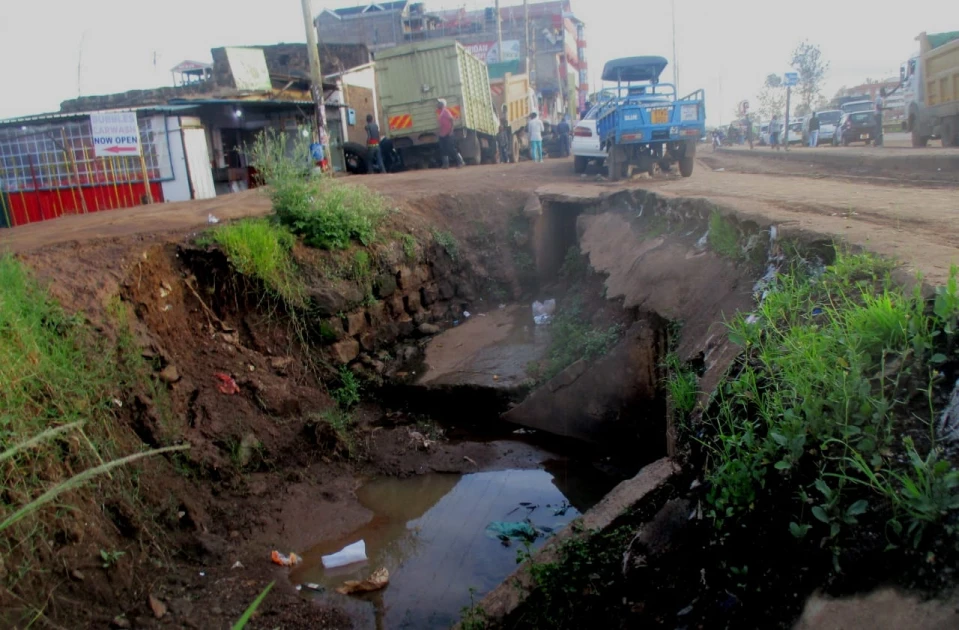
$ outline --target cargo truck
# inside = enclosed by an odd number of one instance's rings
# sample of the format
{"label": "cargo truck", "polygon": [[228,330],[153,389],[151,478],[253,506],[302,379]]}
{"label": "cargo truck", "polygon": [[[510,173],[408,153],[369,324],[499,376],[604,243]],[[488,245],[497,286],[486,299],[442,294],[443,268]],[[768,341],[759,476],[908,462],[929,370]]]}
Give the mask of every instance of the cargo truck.
{"label": "cargo truck", "polygon": [[939,138],[944,147],[959,146],[959,31],[935,34],[921,33],[917,38],[920,45],[920,52],[902,65],[900,72],[900,85],[898,89],[902,92],[906,114],[905,127],[912,135],[912,146],[925,147],[931,138]]}
{"label": "cargo truck", "polygon": [[383,116],[387,123],[387,132],[407,168],[419,168],[440,163],[438,135],[437,99],[444,98],[454,117],[454,133],[457,149],[467,164],[494,161],[496,156],[495,138],[498,128],[498,120],[492,102],[486,64],[468,52],[461,44],[450,38],[403,45],[376,52],[376,84]]}
{"label": "cargo truck", "polygon": [[535,92],[530,85],[528,76],[524,74],[514,74],[507,72],[498,77],[493,75],[493,64],[490,68],[490,90],[494,108],[500,118],[506,120],[514,137],[512,158],[514,163],[518,162],[520,152],[528,150],[529,145],[526,128],[529,118],[529,114],[537,109]]}

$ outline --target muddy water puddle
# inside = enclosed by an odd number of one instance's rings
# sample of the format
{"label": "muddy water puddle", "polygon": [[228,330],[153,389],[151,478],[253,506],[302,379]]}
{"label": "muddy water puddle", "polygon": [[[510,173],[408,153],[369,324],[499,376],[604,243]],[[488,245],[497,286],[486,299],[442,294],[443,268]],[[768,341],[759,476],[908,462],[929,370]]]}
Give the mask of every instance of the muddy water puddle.
{"label": "muddy water puddle", "polygon": [[[353,617],[356,628],[409,629],[448,628],[458,620],[462,608],[469,605],[471,587],[477,600],[501,582],[516,566],[517,552],[526,548],[525,543],[512,539],[505,543],[501,531],[519,528],[537,536],[528,546],[538,548],[555,532],[600,500],[616,481],[587,466],[578,466],[564,460],[545,464],[546,470],[508,470],[461,475],[429,474],[406,479],[384,478],[369,482],[356,491],[360,503],[375,513],[365,526],[341,538],[322,542],[304,554],[304,563],[290,575],[295,584],[317,583],[325,590],[311,595],[344,609]],[[360,596],[345,596],[334,592],[345,580],[364,580],[378,567],[388,568],[391,582],[384,590]],[[365,541],[368,562],[329,570],[324,569],[321,558],[360,540]]]}

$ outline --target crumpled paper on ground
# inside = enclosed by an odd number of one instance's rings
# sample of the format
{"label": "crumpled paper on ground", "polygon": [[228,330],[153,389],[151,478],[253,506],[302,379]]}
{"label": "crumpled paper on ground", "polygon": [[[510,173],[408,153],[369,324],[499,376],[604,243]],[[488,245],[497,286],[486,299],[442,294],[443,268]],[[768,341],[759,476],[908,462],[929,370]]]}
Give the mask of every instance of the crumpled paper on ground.
{"label": "crumpled paper on ground", "polygon": [[361,581],[351,580],[344,582],[343,586],[336,589],[338,593],[346,595],[347,594],[360,593],[374,591],[381,589],[388,585],[389,581],[389,572],[384,566],[375,571],[365,580]]}

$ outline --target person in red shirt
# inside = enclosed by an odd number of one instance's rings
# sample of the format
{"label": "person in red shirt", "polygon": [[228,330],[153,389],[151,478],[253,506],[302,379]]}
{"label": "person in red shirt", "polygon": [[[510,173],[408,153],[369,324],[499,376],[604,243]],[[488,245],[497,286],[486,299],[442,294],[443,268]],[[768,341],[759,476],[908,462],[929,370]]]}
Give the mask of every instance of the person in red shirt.
{"label": "person in red shirt", "polygon": [[446,99],[437,99],[437,108],[436,112],[438,121],[439,131],[439,143],[440,153],[442,160],[442,168],[448,169],[451,161],[458,167],[460,166],[459,157],[456,151],[453,134],[454,126],[454,118],[447,105]]}

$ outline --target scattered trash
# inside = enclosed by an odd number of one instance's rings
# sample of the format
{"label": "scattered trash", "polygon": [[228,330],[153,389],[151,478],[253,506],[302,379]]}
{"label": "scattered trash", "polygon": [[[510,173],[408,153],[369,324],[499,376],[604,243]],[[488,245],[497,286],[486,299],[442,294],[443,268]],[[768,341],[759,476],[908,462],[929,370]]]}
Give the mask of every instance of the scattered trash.
{"label": "scattered trash", "polygon": [[814,316],[820,315],[824,312],[822,308],[817,307],[812,310],[811,314]]}
{"label": "scattered trash", "polygon": [[167,304],[161,309],[163,312],[167,312],[172,309],[172,305],[168,304]]}
{"label": "scattered trash", "polygon": [[564,500],[561,506],[553,511],[553,516],[565,516],[568,511],[572,506],[568,502]]}
{"label": "scattered trash", "polygon": [[201,571],[199,573],[200,578],[201,577],[205,577],[205,572]]}
{"label": "scattered trash", "polygon": [[499,304],[498,307],[499,310],[502,310],[506,308],[506,305],[504,304]]}
{"label": "scattered trash", "polygon": [[341,551],[328,555],[322,557],[322,564],[325,569],[331,569],[356,563],[367,561],[366,548],[364,539],[344,547]]}
{"label": "scattered trash", "polygon": [[420,449],[427,450],[434,444],[434,442],[421,433],[416,431],[409,430],[410,446]]}
{"label": "scattered trash", "polygon": [[216,224],[220,222],[220,221],[216,216],[211,213],[209,214],[208,215],[208,224]]}
{"label": "scattered trash", "polygon": [[300,586],[309,590],[317,592],[322,592],[326,589],[319,584],[315,583],[304,583]]}
{"label": "scattered trash", "polygon": [[164,288],[162,287],[161,287],[159,292],[160,298],[164,298],[168,296],[170,292]]}
{"label": "scattered trash", "polygon": [[681,617],[687,615],[693,611],[693,606],[689,605],[677,612],[677,616]]}
{"label": "scattered trash", "polygon": [[691,490],[696,488],[700,486],[702,484],[701,483],[698,479],[694,479],[689,488]]}
{"label": "scattered trash", "polygon": [[751,314],[746,318],[745,323],[752,325],[752,324],[756,324],[759,320],[759,319],[755,314]]}
{"label": "scattered trash", "polygon": [[368,579],[361,581],[351,580],[344,582],[343,586],[336,589],[338,593],[346,595],[347,594],[367,592],[378,590],[383,588],[389,584],[389,572],[385,567],[381,567],[372,573]]}
{"label": "scattered trash", "polygon": [[556,303],[555,299],[548,299],[543,302],[535,301],[532,305],[533,317],[535,325],[543,325],[549,323],[556,309]]}
{"label": "scattered trash", "polygon": [[499,380],[499,376],[495,374],[492,377],[492,378],[494,381],[498,381]]}
{"label": "scattered trash", "polygon": [[508,541],[512,539],[519,540],[533,541],[537,538],[538,533],[534,527],[525,521],[516,522],[494,521],[489,524],[485,530],[487,535],[491,538],[503,541]]}
{"label": "scattered trash", "polygon": [[725,168],[718,168],[717,170],[716,168],[714,172],[724,172],[725,170]]}
{"label": "scattered trash", "polygon": [[702,249],[706,247],[708,240],[709,231],[707,230],[697,242],[695,246],[699,249]]}
{"label": "scattered trash", "polygon": [[244,566],[240,561],[236,561],[231,567],[231,569],[235,569],[244,568]]}
{"label": "scattered trash", "polygon": [[536,430],[528,429],[521,428],[516,430],[515,431],[514,429],[513,434],[519,435],[534,434]]}
{"label": "scattered trash", "polygon": [[471,315],[469,311],[464,311],[463,314],[464,317],[468,319]]}
{"label": "scattered trash", "polygon": [[271,559],[273,563],[282,566],[294,566],[300,562],[301,562],[301,558],[294,553],[291,552],[289,556],[287,556],[275,550],[273,550],[271,554]]}
{"label": "scattered trash", "polygon": [[218,372],[213,375],[219,382],[217,386],[218,390],[223,394],[230,395],[236,394],[240,392],[238,385],[232,377],[225,373]]}
{"label": "scattered trash", "polygon": [[477,465],[476,461],[475,461],[471,458],[468,456],[464,456],[463,459],[468,462],[475,466]]}
{"label": "scattered trash", "polygon": [[458,320],[454,320],[453,322],[453,326],[456,327],[460,324],[460,321]]}
{"label": "scattered trash", "polygon": [[112,401],[115,406],[119,408],[122,408],[123,404],[121,400],[114,398]]}

